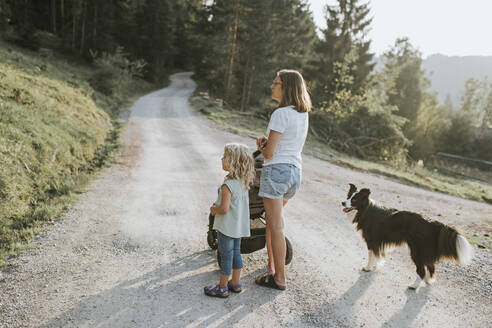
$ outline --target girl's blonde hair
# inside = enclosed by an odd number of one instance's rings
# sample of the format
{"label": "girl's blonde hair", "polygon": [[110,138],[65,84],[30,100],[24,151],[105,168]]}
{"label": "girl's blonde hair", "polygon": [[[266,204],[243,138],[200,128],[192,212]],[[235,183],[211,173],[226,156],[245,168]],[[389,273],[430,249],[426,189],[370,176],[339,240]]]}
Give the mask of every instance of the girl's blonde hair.
{"label": "girl's blonde hair", "polygon": [[240,180],[243,186],[246,190],[250,190],[250,186],[253,181],[255,175],[254,168],[254,160],[252,156],[249,152],[248,147],[242,144],[234,143],[230,143],[225,145],[224,150],[224,158],[229,168],[229,173],[225,179],[236,179]]}
{"label": "girl's blonde hair", "polygon": [[306,84],[302,76],[299,72],[295,70],[284,69],[277,72],[277,73],[282,83],[281,85],[283,93],[282,98],[280,102],[280,107],[284,107],[286,106],[293,105],[298,112],[310,112],[312,107],[310,96],[307,90]]}

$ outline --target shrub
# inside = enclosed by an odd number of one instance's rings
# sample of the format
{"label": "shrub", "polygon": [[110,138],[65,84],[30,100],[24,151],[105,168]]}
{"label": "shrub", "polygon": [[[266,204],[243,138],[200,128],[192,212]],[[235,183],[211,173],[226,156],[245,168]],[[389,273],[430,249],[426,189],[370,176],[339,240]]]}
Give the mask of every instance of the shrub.
{"label": "shrub", "polygon": [[146,64],[144,60],[130,60],[122,47],[117,47],[114,53],[103,52],[100,56],[95,52],[91,52],[91,55],[98,69],[91,79],[91,85],[97,90],[104,94],[118,97],[131,89],[132,79],[136,77],[140,78],[143,77],[143,69]]}
{"label": "shrub", "polygon": [[394,114],[396,107],[384,104],[384,97],[377,93],[367,92],[361,96],[355,96],[344,90],[340,90],[329,106],[324,108],[320,111],[313,113],[310,121],[312,134],[317,138],[325,142],[332,148],[364,159],[400,161],[405,160],[409,142],[403,134],[402,128],[407,119]]}
{"label": "shrub", "polygon": [[410,148],[410,155],[414,160],[423,159],[429,159],[434,157],[436,153],[443,150],[442,147],[441,142],[444,136],[450,128],[451,124],[451,119],[452,113],[450,108],[444,105],[438,105],[437,95],[427,94],[423,94],[423,100],[418,112],[416,121],[412,126],[408,128],[408,133],[413,142]]}
{"label": "shrub", "polygon": [[9,41],[21,47],[35,51],[39,50],[41,45],[40,41],[36,37],[36,30],[31,26],[25,26],[20,28],[17,32],[12,34],[8,37]]}

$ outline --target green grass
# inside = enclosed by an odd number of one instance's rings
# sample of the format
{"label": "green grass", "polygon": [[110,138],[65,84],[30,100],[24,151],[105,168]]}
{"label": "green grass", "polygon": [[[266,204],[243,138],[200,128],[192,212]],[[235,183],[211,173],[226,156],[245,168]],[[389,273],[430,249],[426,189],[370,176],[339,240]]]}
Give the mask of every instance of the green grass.
{"label": "green grass", "polygon": [[[50,52],[36,53],[0,42],[0,267],[5,264],[5,258],[17,254],[28,246],[29,241],[42,229],[45,223],[58,219],[61,212],[71,203],[78,193],[85,191],[94,174],[114,157],[120,145],[121,123],[118,119],[119,108],[135,94],[105,96],[92,88],[88,82],[94,74],[94,68],[78,63],[73,58],[58,56]],[[140,82],[133,90],[139,92],[150,86]]]}
{"label": "green grass", "polygon": [[193,107],[204,114],[214,122],[225,127],[231,131],[231,132],[253,136],[259,136],[264,134],[267,126],[268,122],[260,117],[254,115],[254,113],[248,112],[241,112],[216,106],[212,101],[204,99],[201,97],[192,97],[190,101]]}
{"label": "green grass", "polygon": [[459,177],[455,175],[451,175],[443,174],[441,170],[431,164],[429,168],[410,165],[409,166],[393,165],[382,163],[366,161],[340,154],[332,161],[349,166],[353,168],[375,173],[398,179],[399,181],[422,188],[447,194],[466,199],[484,202],[484,197],[489,199],[492,195],[492,185],[471,179]]}

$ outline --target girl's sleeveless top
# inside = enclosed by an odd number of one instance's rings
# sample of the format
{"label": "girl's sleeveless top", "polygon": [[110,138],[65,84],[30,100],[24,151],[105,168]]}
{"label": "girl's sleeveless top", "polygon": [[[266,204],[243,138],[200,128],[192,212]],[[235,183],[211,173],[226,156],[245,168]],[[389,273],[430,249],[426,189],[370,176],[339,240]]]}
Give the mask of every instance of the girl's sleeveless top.
{"label": "girl's sleeveless top", "polygon": [[[249,200],[248,190],[244,188],[239,180],[235,179],[228,180],[225,180],[223,184],[227,186],[231,193],[231,198],[230,207],[227,213],[223,215],[216,214],[213,229],[219,231],[223,234],[232,238],[249,237],[250,235],[250,223]],[[218,190],[218,197],[216,203],[217,207],[221,204],[222,196],[221,185]]]}

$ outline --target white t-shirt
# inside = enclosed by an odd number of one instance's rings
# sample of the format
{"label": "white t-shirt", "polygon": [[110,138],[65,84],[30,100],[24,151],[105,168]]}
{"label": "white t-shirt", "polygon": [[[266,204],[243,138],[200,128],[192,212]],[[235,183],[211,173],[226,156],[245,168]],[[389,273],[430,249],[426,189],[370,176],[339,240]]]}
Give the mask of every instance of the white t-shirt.
{"label": "white t-shirt", "polygon": [[301,154],[306,138],[308,130],[308,112],[299,112],[294,109],[294,106],[290,106],[282,107],[277,109],[272,113],[269,124],[267,128],[267,136],[269,136],[271,130],[282,133],[274,154],[270,159],[265,159],[264,166],[280,163],[292,164],[301,169],[302,167],[302,161]]}

